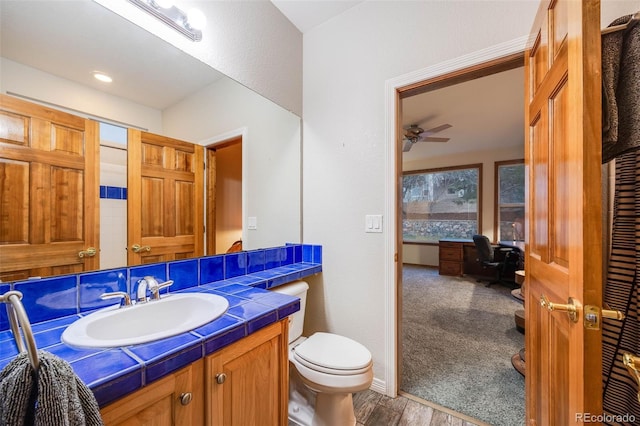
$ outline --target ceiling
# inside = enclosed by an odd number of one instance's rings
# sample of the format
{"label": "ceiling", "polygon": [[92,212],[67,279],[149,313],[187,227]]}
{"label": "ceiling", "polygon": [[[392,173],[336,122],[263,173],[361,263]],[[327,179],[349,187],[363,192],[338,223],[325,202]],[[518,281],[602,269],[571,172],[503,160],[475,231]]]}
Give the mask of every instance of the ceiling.
{"label": "ceiling", "polygon": [[[4,57],[60,77],[157,109],[162,110],[224,76],[206,65],[90,0],[60,2],[0,1],[0,51]],[[435,135],[452,138],[448,143],[419,143],[402,156],[405,162],[429,156],[440,156],[472,150],[483,150],[503,146],[523,144],[523,72],[520,68],[408,98],[403,101],[403,126],[417,123],[425,129],[449,122],[453,127]],[[303,33],[360,3],[359,1],[271,0]],[[118,84],[105,85],[92,78],[92,70],[108,70]]]}
{"label": "ceiling", "polygon": [[[224,76],[210,67],[91,0],[61,1],[12,1],[0,0],[0,51],[3,57],[63,78],[118,96],[155,109],[163,110]],[[108,85],[93,79],[93,70],[105,71],[113,77],[114,83]]]}
{"label": "ceiling", "polygon": [[[417,161],[429,157],[438,157],[472,151],[480,151],[524,145],[524,76],[523,69],[519,68],[407,98],[403,102],[402,126],[406,128],[412,124],[419,124],[424,130],[447,123],[453,127],[432,136],[451,138],[447,143],[423,142],[416,143],[409,152],[403,153],[403,162]],[[270,0],[303,34],[362,2],[360,1]]]}
{"label": "ceiling", "polygon": [[437,157],[473,151],[482,151],[515,146],[524,146],[524,73],[521,67],[407,98],[402,101],[402,124],[405,128],[412,124],[418,124],[425,130],[447,123],[453,126],[432,136],[451,138],[448,142],[417,142],[409,152],[403,153],[403,162],[415,161],[428,157]]}
{"label": "ceiling", "polygon": [[363,1],[329,0],[270,0],[282,13],[291,22],[303,33],[325,22],[349,9]]}

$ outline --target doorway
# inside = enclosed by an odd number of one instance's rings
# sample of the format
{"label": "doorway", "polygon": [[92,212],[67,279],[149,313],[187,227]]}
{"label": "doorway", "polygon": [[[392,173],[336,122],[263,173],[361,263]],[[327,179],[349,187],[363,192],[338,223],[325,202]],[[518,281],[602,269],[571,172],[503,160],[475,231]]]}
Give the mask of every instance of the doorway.
{"label": "doorway", "polygon": [[242,135],[207,147],[206,198],[206,255],[226,253],[235,243],[242,240],[242,220],[243,216],[242,195]]}
{"label": "doorway", "polygon": [[[413,83],[408,86],[396,88],[398,111],[395,121],[396,135],[403,135],[409,123],[405,121],[406,115],[410,112],[405,109],[406,100],[423,94],[507,71],[523,67],[523,51],[517,51],[508,56],[463,68],[454,70],[448,73]],[[403,227],[402,192],[397,192],[395,201],[396,211],[396,225],[397,239],[396,244],[398,255],[396,266],[397,298],[398,327],[397,352],[397,370],[398,374],[397,385],[402,394],[402,368],[404,356],[402,346],[404,330],[402,321],[404,317],[403,310],[403,282],[405,277],[402,270],[404,262],[409,259],[412,264],[415,258],[419,258],[411,248],[407,250],[403,240]],[[403,156],[402,150],[403,144],[395,143],[396,186],[401,187],[402,172],[404,168],[402,160]],[[431,247],[436,256],[427,255],[426,264],[432,266],[438,266],[437,247]],[[492,216],[487,216],[484,225],[481,221],[478,226],[481,234],[483,230],[488,230],[493,224]],[[426,123],[427,127],[441,125],[436,116],[434,121]],[[493,173],[493,163],[485,164],[488,172]],[[521,117],[525,116],[520,109],[522,104],[518,104]],[[518,158],[522,158],[524,154],[523,147]],[[523,132],[524,126],[520,126],[519,131]],[[441,136],[450,136],[443,131]],[[428,112],[423,114],[430,116]],[[450,123],[455,127],[456,123]]]}

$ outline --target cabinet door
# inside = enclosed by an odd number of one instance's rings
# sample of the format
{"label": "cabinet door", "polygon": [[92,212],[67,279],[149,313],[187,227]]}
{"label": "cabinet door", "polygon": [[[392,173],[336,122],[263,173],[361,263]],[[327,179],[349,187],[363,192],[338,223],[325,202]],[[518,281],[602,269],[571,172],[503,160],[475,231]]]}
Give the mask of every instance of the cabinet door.
{"label": "cabinet door", "polygon": [[148,386],[105,407],[100,411],[106,426],[115,425],[141,425],[166,426],[179,425],[190,426],[203,425],[204,409],[203,370],[203,359]]}
{"label": "cabinet door", "polygon": [[288,385],[288,355],[287,351],[288,321],[284,320],[267,327],[208,357],[206,363],[207,425],[239,426],[254,425],[274,426],[287,424]]}

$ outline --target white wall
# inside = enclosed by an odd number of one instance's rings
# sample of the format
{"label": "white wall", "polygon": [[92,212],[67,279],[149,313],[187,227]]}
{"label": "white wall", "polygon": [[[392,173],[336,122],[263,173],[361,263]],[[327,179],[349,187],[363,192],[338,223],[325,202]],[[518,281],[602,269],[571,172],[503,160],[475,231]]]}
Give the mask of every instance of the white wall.
{"label": "white wall", "polygon": [[[307,308],[307,332],[324,329],[354,338],[369,348],[374,356],[375,385],[385,390],[392,349],[385,346],[387,325],[385,321],[385,265],[385,235],[364,233],[364,215],[382,213],[392,200],[385,200],[385,172],[387,166],[385,136],[385,82],[392,78],[451,59],[527,35],[538,4],[530,1],[508,2],[499,1],[409,2],[375,1],[362,3],[304,35],[303,205],[304,241],[323,245],[323,274],[312,279]],[[395,224],[384,222],[385,234]]]}
{"label": "white wall", "polygon": [[[100,270],[127,266],[127,201],[119,199],[100,198]],[[100,185],[122,188],[127,188],[127,154],[126,150],[105,146],[100,146]],[[101,143],[108,142],[101,139]]]}
{"label": "white wall", "polygon": [[222,79],[163,112],[165,135],[183,138],[206,146],[242,133],[243,147],[243,219],[245,224],[247,217],[257,217],[257,230],[248,230],[243,226],[243,248],[261,248],[301,241],[301,190],[300,173],[301,167],[300,118],[231,80]]}
{"label": "white wall", "polygon": [[[495,162],[511,160],[524,159],[524,147],[522,139],[520,145],[507,147],[497,150],[476,152],[470,151],[460,155],[445,156],[404,163],[403,170],[410,171],[482,163],[482,216],[481,233],[493,239],[495,225],[494,221],[495,173]],[[438,247],[433,245],[415,244],[403,244],[403,252],[402,261],[406,263],[437,266],[439,253]]]}
{"label": "white wall", "polygon": [[36,101],[41,101],[59,109],[85,117],[89,116],[98,119],[106,119],[112,121],[140,127],[154,133],[162,133],[162,119],[160,111],[75,83],[7,59],[0,56],[0,91],[4,93],[16,93]]}
{"label": "white wall", "polygon": [[95,0],[99,3],[153,33],[233,79],[254,90],[299,116],[302,116],[302,35],[296,27],[288,21],[269,0],[245,1],[221,1],[175,0],[174,4],[185,11],[193,7],[199,8],[207,17],[207,24],[200,42],[193,42],[130,3],[122,0]]}
{"label": "white wall", "polygon": [[[307,304],[307,332],[323,329],[349,336],[365,344],[374,355],[374,386],[381,390],[394,389],[394,384],[385,382],[391,379],[393,348],[385,345],[389,325],[385,317],[389,312],[385,297],[389,284],[385,278],[385,265],[391,261],[385,257],[385,240],[383,234],[364,234],[364,214],[383,212],[393,200],[385,199],[385,174],[393,159],[385,158],[385,82],[411,73],[528,35],[537,7],[537,1],[468,1],[448,2],[419,1],[413,2],[379,1],[364,2],[305,34],[303,45],[303,106],[304,110],[303,203],[304,241],[323,245],[323,274],[310,280],[311,287]],[[637,0],[619,1],[603,0],[603,24],[622,14],[635,12],[638,8]],[[385,232],[389,232],[392,223],[385,223]]]}

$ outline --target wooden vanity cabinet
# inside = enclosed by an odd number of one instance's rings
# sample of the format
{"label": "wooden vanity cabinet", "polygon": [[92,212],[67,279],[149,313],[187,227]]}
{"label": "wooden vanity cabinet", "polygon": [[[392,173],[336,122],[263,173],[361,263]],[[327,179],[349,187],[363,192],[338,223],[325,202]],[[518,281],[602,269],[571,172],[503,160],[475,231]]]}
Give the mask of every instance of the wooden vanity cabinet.
{"label": "wooden vanity cabinet", "polygon": [[288,422],[288,336],[288,320],[286,319],[264,328],[233,344],[205,358],[205,369],[206,425],[244,426],[249,425],[286,426]]}
{"label": "wooden vanity cabinet", "polygon": [[204,392],[203,383],[204,375],[203,371],[204,359],[196,362],[149,385],[103,408],[101,414],[105,425],[144,425],[165,426],[178,425],[191,426],[204,424]]}
{"label": "wooden vanity cabinet", "polygon": [[118,425],[189,426],[207,425],[216,426],[244,426],[249,425],[286,426],[288,422],[288,318],[270,325],[182,369],[146,386],[139,390],[103,408],[100,413],[106,426]]}

